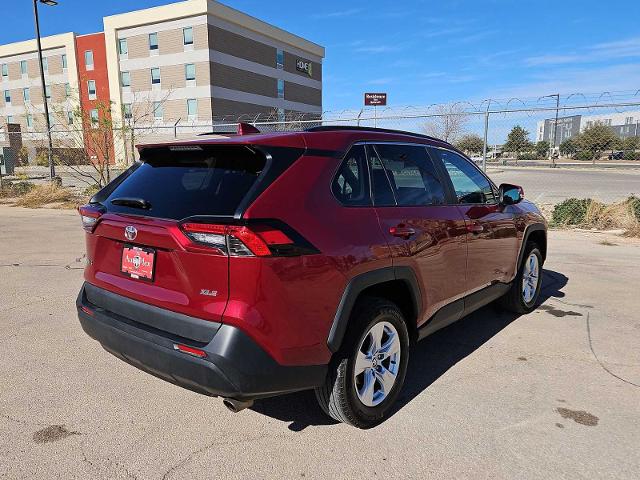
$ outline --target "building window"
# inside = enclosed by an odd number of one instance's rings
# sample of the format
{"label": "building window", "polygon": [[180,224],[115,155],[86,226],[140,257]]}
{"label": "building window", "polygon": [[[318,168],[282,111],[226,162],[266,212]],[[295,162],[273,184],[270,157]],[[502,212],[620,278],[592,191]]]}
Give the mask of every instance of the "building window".
{"label": "building window", "polygon": [[193,40],[193,28],[191,27],[185,27],[187,28],[183,28],[183,41],[184,45],[193,45],[194,41]]}
{"label": "building window", "polygon": [[119,39],[118,42],[118,51],[120,56],[124,56],[128,55],[128,43],[127,39]]}
{"label": "building window", "polygon": [[7,115],[7,123],[9,124],[13,123],[14,119],[13,116],[9,115],[8,117]]}
{"label": "building window", "polygon": [[193,118],[197,117],[197,99],[188,99],[187,102],[187,111],[188,117]]}
{"label": "building window", "polygon": [[127,120],[132,118],[132,105],[130,104],[124,104],[123,107],[123,115],[126,120],[127,118]]}
{"label": "building window", "polygon": [[89,100],[95,100],[97,95],[96,94],[96,83],[94,80],[90,80],[87,82],[88,86],[88,90]]}
{"label": "building window", "polygon": [[92,109],[90,112],[90,120],[93,127],[96,127],[99,121],[99,114],[97,109]]}
{"label": "building window", "polygon": [[66,83],[65,86],[65,97],[68,98],[71,96],[71,88],[69,83]]}
{"label": "building window", "polygon": [[285,84],[284,80],[280,79],[278,79],[277,84],[278,94],[278,98],[283,99],[284,99],[285,95]]}
{"label": "building window", "polygon": [[8,64],[2,64],[2,75],[3,79],[6,79],[8,76]]}
{"label": "building window", "polygon": [[74,116],[73,112],[69,111],[67,113],[67,124],[69,125],[73,125],[74,123]]}
{"label": "building window", "polygon": [[152,85],[158,85],[161,83],[160,68],[152,68],[151,71],[151,81]]}
{"label": "building window", "polygon": [[625,122],[626,125],[629,125],[634,123],[634,117],[626,117]]}
{"label": "building window", "polygon": [[150,33],[149,36],[149,48],[151,51],[158,50],[159,47],[158,42],[158,34],[156,33]]}
{"label": "building window", "polygon": [[49,125],[52,126],[54,126],[55,122],[54,120],[53,113],[50,112],[48,116]]}
{"label": "building window", "polygon": [[33,116],[30,114],[29,113],[26,117],[26,124],[28,128],[32,128],[33,126]]}
{"label": "building window", "polygon": [[24,60],[20,62],[21,75],[27,75],[28,71],[27,61]]}
{"label": "building window", "polygon": [[23,98],[25,103],[30,102],[30,90],[28,87],[23,89]]}
{"label": "building window", "polygon": [[195,80],[196,78],[196,71],[195,64],[189,64],[185,65],[185,76],[187,81]]}
{"label": "building window", "polygon": [[67,55],[65,54],[63,54],[61,58],[62,60],[62,66],[63,70],[66,70],[67,68]]}
{"label": "building window", "polygon": [[48,72],[48,58],[44,57],[42,60],[43,71],[46,72]]}
{"label": "building window", "polygon": [[5,103],[10,104],[11,102],[11,94],[10,90],[5,90],[4,93]]}
{"label": "building window", "polygon": [[87,70],[93,70],[94,68],[94,58],[93,51],[91,50],[87,50],[84,55],[85,61],[85,66]]}
{"label": "building window", "polygon": [[162,102],[154,102],[153,105],[153,115],[155,120],[162,120],[163,118],[163,106]]}
{"label": "building window", "polygon": [[50,99],[51,97],[51,86],[47,84],[46,86],[45,84],[45,95],[46,99]]}
{"label": "building window", "polygon": [[131,83],[130,78],[130,72],[121,72],[121,81],[122,87],[130,87]]}
{"label": "building window", "polygon": [[278,69],[284,69],[284,53],[282,49],[277,49],[276,60],[276,65]]}

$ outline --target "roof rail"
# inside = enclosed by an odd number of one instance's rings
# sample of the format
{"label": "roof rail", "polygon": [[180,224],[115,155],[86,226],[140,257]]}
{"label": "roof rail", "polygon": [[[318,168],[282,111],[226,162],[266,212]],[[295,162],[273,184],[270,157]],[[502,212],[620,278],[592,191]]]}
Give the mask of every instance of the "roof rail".
{"label": "roof rail", "polygon": [[398,130],[379,128],[371,127],[349,126],[341,126],[319,126],[306,129],[305,132],[313,132],[336,131],[363,131],[385,133],[408,135],[410,136],[448,143],[443,140],[430,136],[413,132]]}

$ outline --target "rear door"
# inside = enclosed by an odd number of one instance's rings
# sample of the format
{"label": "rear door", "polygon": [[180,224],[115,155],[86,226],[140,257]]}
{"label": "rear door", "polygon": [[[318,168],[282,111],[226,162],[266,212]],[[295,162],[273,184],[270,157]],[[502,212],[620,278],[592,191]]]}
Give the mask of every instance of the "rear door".
{"label": "rear door", "polygon": [[509,282],[514,273],[515,260],[518,254],[518,240],[514,214],[512,207],[499,206],[496,190],[488,178],[470,161],[452,151],[439,148],[431,148],[432,155],[441,161],[447,172],[458,203],[458,207],[465,220],[468,234],[467,292],[473,292],[496,282]]}
{"label": "rear door", "polygon": [[419,319],[419,324],[429,318],[445,305],[462,296],[465,288],[466,252],[466,233],[464,220],[456,206],[447,205],[446,193],[441,176],[428,154],[425,146],[412,144],[390,144],[381,143],[368,146],[374,202],[382,230],[392,251],[394,266],[409,266],[413,268],[423,291],[424,317]]}
{"label": "rear door", "polygon": [[252,148],[244,146],[219,146],[215,147],[167,147],[143,151],[141,164],[115,181],[93,199],[106,210],[92,235],[88,235],[88,253],[91,263],[84,273],[88,282],[131,298],[189,315],[216,320],[220,319],[228,298],[228,267],[229,263],[224,236],[211,232],[206,240],[222,238],[218,249],[196,242],[185,233],[185,222],[223,222],[233,218],[236,211],[265,169],[266,157]]}

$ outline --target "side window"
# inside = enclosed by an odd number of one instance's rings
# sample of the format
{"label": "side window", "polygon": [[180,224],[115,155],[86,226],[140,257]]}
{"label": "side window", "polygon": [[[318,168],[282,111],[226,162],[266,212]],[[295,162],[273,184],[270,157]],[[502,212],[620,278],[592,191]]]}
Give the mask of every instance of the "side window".
{"label": "side window", "polygon": [[441,205],[445,204],[445,196],[444,189],[437,174],[435,167],[424,146],[418,146],[379,144],[374,146],[389,176],[398,206],[414,206]]}
{"label": "side window", "polygon": [[491,204],[496,202],[496,196],[490,183],[484,175],[473,165],[467,160],[458,154],[446,150],[436,149],[431,149],[432,152],[441,159],[450,177],[459,203],[464,204]]}
{"label": "side window", "polygon": [[345,157],[332,184],[332,190],[335,196],[343,205],[350,206],[366,206],[370,205],[369,184],[366,163],[365,147],[361,145],[353,147]]}
{"label": "side window", "polygon": [[392,187],[391,187],[388,175],[381,161],[372,147],[368,146],[367,148],[368,158],[372,187],[372,191],[374,203],[375,206],[396,206],[396,201]]}

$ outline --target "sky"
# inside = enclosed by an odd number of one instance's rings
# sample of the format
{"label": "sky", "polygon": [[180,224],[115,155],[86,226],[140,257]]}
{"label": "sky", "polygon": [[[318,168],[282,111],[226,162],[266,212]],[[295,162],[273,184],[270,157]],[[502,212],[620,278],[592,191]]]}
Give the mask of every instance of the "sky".
{"label": "sky", "polygon": [[[364,92],[387,92],[392,106],[427,106],[431,104],[465,100],[531,98],[554,93],[636,92],[640,87],[640,2],[633,0],[602,1],[584,0],[526,2],[503,0],[365,0],[306,2],[295,0],[270,1],[226,0],[225,4],[304,37],[325,47],[323,109],[327,110],[360,109]],[[41,27],[43,35],[74,31],[80,34],[102,30],[102,17],[131,10],[171,3],[167,0],[59,0],[58,7],[41,6]],[[31,1],[6,2],[0,34],[0,44],[34,38]]]}

